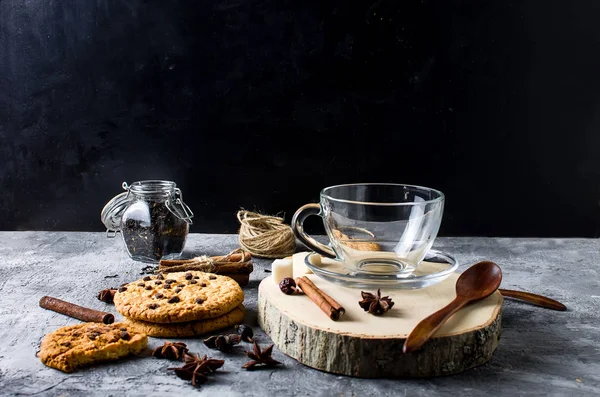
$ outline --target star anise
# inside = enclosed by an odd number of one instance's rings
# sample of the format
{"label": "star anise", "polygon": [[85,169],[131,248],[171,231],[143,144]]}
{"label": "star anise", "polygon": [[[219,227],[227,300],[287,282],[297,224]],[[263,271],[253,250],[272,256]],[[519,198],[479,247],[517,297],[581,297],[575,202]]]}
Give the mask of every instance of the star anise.
{"label": "star anise", "polygon": [[248,357],[253,359],[242,366],[242,368],[251,369],[258,365],[263,365],[267,367],[271,367],[281,363],[281,362],[274,360],[271,356],[274,344],[272,344],[263,350],[262,351],[256,340],[254,340],[253,345],[253,352],[246,351],[245,353]]}
{"label": "star anise", "polygon": [[386,312],[393,307],[394,303],[390,297],[388,296],[381,297],[381,293],[379,288],[377,291],[377,295],[366,292],[361,291],[362,300],[358,302],[360,306],[363,310],[376,315],[381,315]]}
{"label": "star anise", "polygon": [[209,358],[205,354],[202,359],[198,354],[192,355],[184,353],[184,360],[185,364],[181,367],[175,368],[167,368],[170,370],[174,370],[176,375],[182,379],[187,380],[191,380],[191,384],[196,387],[203,383],[208,379],[206,375],[211,374],[224,365],[224,360],[220,360]]}
{"label": "star anise", "polygon": [[105,302],[106,303],[113,303],[114,296],[116,292],[116,289],[104,289],[98,293],[97,298],[101,301]]}
{"label": "star anise", "polygon": [[203,341],[206,346],[212,349],[217,349],[224,352],[231,352],[234,346],[241,342],[241,336],[237,334],[231,334],[227,335],[218,335],[212,336],[204,340]]}
{"label": "star anise", "polygon": [[188,352],[188,349],[186,344],[182,342],[177,342],[173,343],[166,341],[163,345],[157,348],[152,351],[152,356],[159,358],[165,358],[173,360],[179,360],[184,354]]}

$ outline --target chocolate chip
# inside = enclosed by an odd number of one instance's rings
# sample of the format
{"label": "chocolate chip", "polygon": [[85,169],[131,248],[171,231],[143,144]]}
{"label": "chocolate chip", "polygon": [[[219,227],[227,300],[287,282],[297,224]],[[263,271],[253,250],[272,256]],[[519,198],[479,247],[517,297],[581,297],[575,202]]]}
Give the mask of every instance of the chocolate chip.
{"label": "chocolate chip", "polygon": [[161,285],[162,283],[162,281],[155,281],[155,285]]}
{"label": "chocolate chip", "polygon": [[122,327],[121,329],[120,327],[120,331],[127,331],[127,328]]}
{"label": "chocolate chip", "polygon": [[180,302],[180,298],[178,296],[175,296],[171,297],[168,301],[168,303],[175,303]]}
{"label": "chocolate chip", "polygon": [[193,280],[189,281],[189,284],[197,284],[197,281],[196,280]]}
{"label": "chocolate chip", "polygon": [[195,278],[196,280],[200,278],[199,276],[194,276],[194,280]]}
{"label": "chocolate chip", "polygon": [[185,284],[178,284],[177,287],[181,288],[185,287]]}
{"label": "chocolate chip", "polygon": [[201,298],[196,298],[195,301],[197,304],[201,304],[205,301]]}
{"label": "chocolate chip", "polygon": [[94,340],[97,339],[98,336],[100,336],[100,333],[95,331],[91,332],[88,336],[90,340]]}
{"label": "chocolate chip", "polygon": [[171,289],[171,285],[169,284],[164,284],[163,288],[166,289]]}
{"label": "chocolate chip", "polygon": [[158,274],[156,277],[157,280],[164,280],[164,276],[162,274]]}
{"label": "chocolate chip", "polygon": [[153,288],[153,287],[149,285],[145,287],[145,290],[152,290]]}
{"label": "chocolate chip", "polygon": [[205,287],[208,285],[205,283],[201,283],[200,285],[201,287]]}
{"label": "chocolate chip", "polygon": [[121,331],[120,334],[120,338],[124,340],[129,340],[130,338],[130,337],[129,333],[125,331]]}
{"label": "chocolate chip", "polygon": [[161,293],[158,293],[154,295],[155,299],[160,299],[164,297],[165,296]]}
{"label": "chocolate chip", "polygon": [[209,279],[213,280],[218,278],[217,277],[213,275],[211,275],[210,274]]}
{"label": "chocolate chip", "polygon": [[168,279],[164,281],[166,282],[164,283],[169,284],[176,283],[177,281],[173,279]]}
{"label": "chocolate chip", "polygon": [[194,276],[190,273],[186,273],[185,275],[185,279],[187,280],[191,280],[193,277]]}
{"label": "chocolate chip", "polygon": [[159,307],[159,305],[155,303],[152,303],[148,305],[148,308],[151,309],[155,309]]}
{"label": "chocolate chip", "polygon": [[145,283],[141,282],[137,284],[138,286],[143,287],[145,286]]}
{"label": "chocolate chip", "polygon": [[151,279],[151,277],[150,276],[146,276],[142,279],[145,281],[150,281]]}
{"label": "chocolate chip", "polygon": [[178,288],[173,292],[178,293],[182,291],[182,288]]}
{"label": "chocolate chip", "polygon": [[123,286],[122,288],[121,286],[118,290],[118,292],[123,292],[127,290],[127,288]]}

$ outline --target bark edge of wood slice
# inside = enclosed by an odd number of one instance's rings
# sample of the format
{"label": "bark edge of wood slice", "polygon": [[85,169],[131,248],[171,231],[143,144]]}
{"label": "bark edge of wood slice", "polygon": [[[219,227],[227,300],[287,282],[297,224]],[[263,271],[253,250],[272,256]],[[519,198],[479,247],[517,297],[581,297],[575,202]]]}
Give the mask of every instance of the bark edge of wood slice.
{"label": "bark edge of wood slice", "polygon": [[[379,331],[370,335],[368,325],[364,331],[359,331],[362,321],[378,322],[383,320],[366,317],[374,315],[362,311],[358,304],[361,289],[349,289],[329,283],[314,275],[308,275],[318,286],[344,306],[347,312],[338,322],[330,320],[304,295],[287,296],[281,293],[271,277],[265,278],[259,286],[258,303],[258,323],[272,340],[281,352],[312,368],[335,374],[366,378],[407,378],[430,377],[455,374],[485,363],[491,358],[498,345],[501,332],[502,296],[497,292],[482,301],[471,304],[454,316],[462,316],[463,322],[449,320],[420,350],[404,355],[402,349],[405,340],[413,325],[438,308],[429,308],[427,312],[409,315],[410,319],[403,319],[402,313],[384,320],[390,325],[396,322],[406,328],[398,334],[383,334]],[[432,294],[434,287],[447,295],[435,302],[439,308],[454,298],[454,287],[458,274],[427,289],[406,291],[382,290],[382,295],[390,295],[396,303],[392,310],[403,307],[401,299],[409,294]],[[469,310],[484,313],[485,317],[478,325],[467,324],[468,328],[461,329],[463,323],[469,323]],[[351,315],[353,325],[344,325],[344,317]],[[485,304],[485,310],[480,309]]]}

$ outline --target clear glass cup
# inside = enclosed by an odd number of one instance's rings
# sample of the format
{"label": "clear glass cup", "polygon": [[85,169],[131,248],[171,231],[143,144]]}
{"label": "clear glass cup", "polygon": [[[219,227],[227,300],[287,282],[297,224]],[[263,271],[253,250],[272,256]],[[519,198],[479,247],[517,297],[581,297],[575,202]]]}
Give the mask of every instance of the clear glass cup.
{"label": "clear glass cup", "polygon": [[[365,273],[382,274],[411,274],[418,266],[432,246],[439,230],[442,218],[445,198],[443,193],[437,190],[425,187],[399,184],[364,183],[332,186],[321,190],[319,204],[307,204],[297,210],[291,222],[295,234],[306,246],[322,255],[340,260],[348,269]],[[303,222],[309,215],[320,215],[331,244],[326,245],[319,242],[305,232]]]}

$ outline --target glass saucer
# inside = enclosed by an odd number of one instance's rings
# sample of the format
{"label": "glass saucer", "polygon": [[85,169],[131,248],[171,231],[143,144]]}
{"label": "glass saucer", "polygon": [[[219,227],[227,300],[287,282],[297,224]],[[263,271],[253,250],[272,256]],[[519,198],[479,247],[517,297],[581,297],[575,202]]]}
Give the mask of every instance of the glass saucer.
{"label": "glass saucer", "polygon": [[305,257],[305,264],[313,273],[324,279],[333,283],[347,287],[369,288],[419,289],[433,285],[445,279],[458,268],[458,261],[452,256],[446,253],[435,250],[430,250],[421,263],[413,273],[409,274],[389,275],[390,274],[382,275],[357,271],[353,271],[345,267],[340,260],[321,257],[321,265],[317,266],[311,258],[317,254],[313,252]]}

